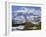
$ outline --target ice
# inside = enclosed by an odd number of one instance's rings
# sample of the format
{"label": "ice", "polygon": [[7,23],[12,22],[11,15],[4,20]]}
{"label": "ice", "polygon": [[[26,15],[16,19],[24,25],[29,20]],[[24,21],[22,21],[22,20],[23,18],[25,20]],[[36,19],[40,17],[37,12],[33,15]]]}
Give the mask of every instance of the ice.
{"label": "ice", "polygon": [[13,30],[22,29],[24,29],[24,26],[20,26],[16,27],[12,27]]}

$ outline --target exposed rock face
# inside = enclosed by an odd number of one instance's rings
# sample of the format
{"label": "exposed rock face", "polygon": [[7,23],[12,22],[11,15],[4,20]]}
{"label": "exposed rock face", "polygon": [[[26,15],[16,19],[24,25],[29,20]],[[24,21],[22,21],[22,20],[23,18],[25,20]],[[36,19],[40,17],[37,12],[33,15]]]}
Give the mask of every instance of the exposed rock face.
{"label": "exposed rock face", "polygon": [[26,22],[24,28],[24,29],[28,29],[32,27],[34,25],[30,22]]}

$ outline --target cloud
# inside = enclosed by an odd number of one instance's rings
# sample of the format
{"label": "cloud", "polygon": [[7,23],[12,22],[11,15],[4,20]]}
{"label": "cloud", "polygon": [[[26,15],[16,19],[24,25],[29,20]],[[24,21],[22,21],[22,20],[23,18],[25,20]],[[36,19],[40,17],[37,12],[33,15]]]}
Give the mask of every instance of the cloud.
{"label": "cloud", "polygon": [[[13,11],[13,20],[17,23],[24,23],[25,21],[25,20],[24,16],[23,16],[24,14],[27,14],[26,17],[28,20],[34,23],[37,23],[34,21],[38,21],[33,18],[36,17],[34,18],[38,18],[37,14],[38,15],[42,15],[41,14],[39,9],[36,10],[35,8],[31,8],[23,7],[19,10],[15,11]],[[18,15],[22,13],[23,14],[23,15],[21,15],[20,16]],[[30,15],[29,16],[29,14],[30,14]],[[34,16],[34,15],[35,15],[36,16]],[[40,16],[40,17],[41,17],[42,16]]]}
{"label": "cloud", "polygon": [[20,24],[25,22],[25,20],[24,16],[19,16],[13,19],[16,23]]}

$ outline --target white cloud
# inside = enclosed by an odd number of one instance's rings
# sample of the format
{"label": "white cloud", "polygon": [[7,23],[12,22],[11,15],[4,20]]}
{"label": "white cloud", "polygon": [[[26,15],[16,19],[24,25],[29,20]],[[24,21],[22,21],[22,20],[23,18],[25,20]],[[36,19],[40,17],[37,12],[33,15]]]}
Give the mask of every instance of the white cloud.
{"label": "white cloud", "polygon": [[25,22],[25,20],[24,16],[18,16],[12,20],[15,20],[16,23],[20,24]]}
{"label": "white cloud", "polygon": [[[35,24],[36,23],[38,22],[35,22],[34,17],[37,18],[39,16],[33,16],[36,15],[39,15],[40,11],[41,10],[36,10],[33,8],[29,9],[29,8],[24,7],[20,10],[14,11],[14,16],[12,17],[16,16],[18,17],[12,19],[15,20],[17,23],[24,23],[25,21],[25,20],[24,16],[17,16],[17,14],[22,12],[23,14],[28,13],[28,14],[32,13],[35,14],[33,15],[27,16],[26,17],[28,20]],[[16,21],[16,20],[17,20],[18,21]]]}

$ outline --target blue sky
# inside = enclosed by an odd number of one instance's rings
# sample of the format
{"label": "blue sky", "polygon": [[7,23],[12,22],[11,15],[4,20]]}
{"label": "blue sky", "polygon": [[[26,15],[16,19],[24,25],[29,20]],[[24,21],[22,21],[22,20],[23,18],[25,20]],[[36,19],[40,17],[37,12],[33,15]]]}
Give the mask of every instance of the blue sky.
{"label": "blue sky", "polygon": [[[23,10],[23,8],[29,9],[32,13],[36,15],[40,15],[41,17],[41,8],[40,7],[28,6],[12,6],[12,13],[16,13],[18,10]],[[15,11],[16,12],[14,12],[14,11]]]}
{"label": "blue sky", "polygon": [[19,10],[21,10],[22,7],[25,7],[30,9],[33,8],[37,10],[37,9],[40,10],[42,9],[39,7],[27,6],[12,6],[12,11],[16,10],[14,11]]}
{"label": "blue sky", "polygon": [[[32,20],[34,18],[29,16],[34,16],[35,15],[37,16],[37,15],[41,17],[41,8],[40,7],[33,7],[33,6],[12,6],[12,12],[13,14],[12,14],[12,18],[13,20],[19,20],[19,23],[21,19],[23,19],[23,21],[26,21],[24,20],[25,19],[24,16],[23,17],[24,13],[27,19],[29,19]],[[21,16],[21,19],[20,19]],[[26,13],[26,14],[25,14]]]}

